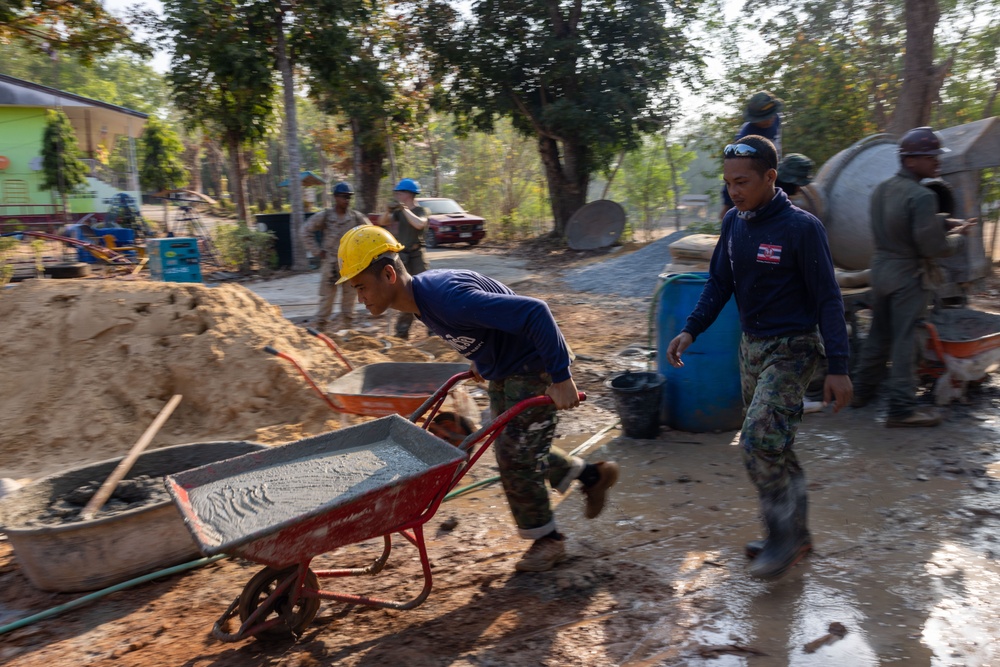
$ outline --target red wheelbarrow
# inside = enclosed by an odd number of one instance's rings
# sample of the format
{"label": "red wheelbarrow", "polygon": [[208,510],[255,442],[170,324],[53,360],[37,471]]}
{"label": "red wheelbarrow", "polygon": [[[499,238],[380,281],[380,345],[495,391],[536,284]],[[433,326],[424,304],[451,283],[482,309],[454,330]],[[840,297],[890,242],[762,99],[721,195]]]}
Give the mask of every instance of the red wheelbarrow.
{"label": "red wheelbarrow", "polygon": [[[419,606],[431,592],[432,579],[423,530],[446,496],[491,445],[511,419],[524,410],[552,402],[546,395],[519,403],[455,447],[434,436],[413,423],[429,409],[428,425],[453,384],[470,376],[469,372],[453,376],[407,420],[396,415],[168,476],[167,487],[197,545],[205,555],[225,553],[265,565],[215,623],[211,634],[222,641],[235,642],[250,636],[266,640],[299,637],[318,612],[320,600],[402,610]],[[418,549],[423,575],[423,588],[413,599],[397,601],[320,589],[319,579],[379,574],[390,556],[393,533],[399,534]],[[311,560],[337,548],[379,537],[383,539],[382,555],[365,568],[310,570]],[[238,614],[242,625],[233,633],[226,629],[228,621]]]}
{"label": "red wheelbarrow", "polygon": [[468,363],[416,362],[388,362],[371,364],[356,368],[345,358],[333,340],[311,327],[307,332],[323,341],[338,357],[350,371],[329,384],[324,391],[294,357],[271,346],[264,347],[265,351],[293,364],[313,390],[336,412],[379,417],[392,414],[408,415],[421,406],[449,378],[468,369]]}

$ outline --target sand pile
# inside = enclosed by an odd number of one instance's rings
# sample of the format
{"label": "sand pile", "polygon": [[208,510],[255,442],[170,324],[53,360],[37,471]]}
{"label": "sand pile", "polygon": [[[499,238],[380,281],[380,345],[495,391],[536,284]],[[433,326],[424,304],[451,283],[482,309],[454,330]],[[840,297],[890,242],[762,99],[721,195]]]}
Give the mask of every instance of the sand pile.
{"label": "sand pile", "polygon": [[[216,440],[286,441],[332,428],[342,423],[306,386],[292,366],[262,351],[269,344],[295,355],[322,385],[347,371],[322,343],[281,317],[280,310],[241,286],[228,284],[212,288],[188,284],[112,281],[48,281],[27,281],[0,294],[0,477],[36,477],[88,462],[124,455],[174,393],[184,394],[184,399],[154,441],[154,446]],[[369,363],[350,355],[355,364]]]}

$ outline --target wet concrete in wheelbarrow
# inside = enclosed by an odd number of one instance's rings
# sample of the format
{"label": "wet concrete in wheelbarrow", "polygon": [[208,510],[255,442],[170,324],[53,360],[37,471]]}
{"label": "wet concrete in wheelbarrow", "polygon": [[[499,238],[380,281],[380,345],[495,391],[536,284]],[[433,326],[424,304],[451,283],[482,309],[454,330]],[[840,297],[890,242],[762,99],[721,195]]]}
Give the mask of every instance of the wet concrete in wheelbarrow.
{"label": "wet concrete in wheelbarrow", "polygon": [[[816,553],[776,583],[759,582],[746,575],[742,544],[759,535],[756,498],[742,468],[734,433],[696,434],[662,431],[658,440],[640,441],[616,437],[587,455],[590,460],[613,458],[622,464],[623,476],[604,515],[591,522],[582,518],[582,495],[571,492],[556,509],[560,527],[568,536],[569,559],[548,574],[514,574],[511,566],[527,545],[512,537],[506,504],[497,485],[481,489],[444,505],[426,529],[436,582],[428,602],[411,611],[382,611],[323,603],[318,617],[298,643],[267,644],[253,640],[225,645],[208,636],[211,625],[260,566],[232,560],[111,596],[81,614],[41,623],[0,638],[0,658],[18,665],[86,664],[171,665],[676,665],[988,665],[1000,663],[1000,569],[997,530],[1000,525],[1000,451],[996,413],[1000,392],[993,381],[971,397],[972,405],[953,407],[947,422],[935,429],[885,429],[883,406],[806,416],[796,445],[808,477]],[[419,563],[411,546],[398,544],[384,573],[354,583],[337,580],[328,587],[404,599],[419,591]],[[25,584],[4,543],[0,543],[0,623],[72,598],[38,593]],[[363,566],[378,553],[378,544],[366,543],[317,558],[315,567]],[[808,652],[836,621],[847,633]],[[575,433],[559,443],[568,450],[587,437]]]}

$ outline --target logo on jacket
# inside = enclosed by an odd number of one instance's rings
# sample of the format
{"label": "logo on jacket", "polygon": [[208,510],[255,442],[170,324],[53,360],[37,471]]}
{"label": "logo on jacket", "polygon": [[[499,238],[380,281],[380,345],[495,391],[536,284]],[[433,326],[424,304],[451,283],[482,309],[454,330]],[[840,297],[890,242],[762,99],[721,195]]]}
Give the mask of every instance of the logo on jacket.
{"label": "logo on jacket", "polygon": [[444,341],[461,354],[466,355],[478,350],[481,345],[475,338],[467,336],[460,336],[456,337],[449,334],[444,335]]}
{"label": "logo on jacket", "polygon": [[757,260],[759,262],[776,264],[780,263],[780,259],[782,247],[778,245],[762,244],[758,247]]}

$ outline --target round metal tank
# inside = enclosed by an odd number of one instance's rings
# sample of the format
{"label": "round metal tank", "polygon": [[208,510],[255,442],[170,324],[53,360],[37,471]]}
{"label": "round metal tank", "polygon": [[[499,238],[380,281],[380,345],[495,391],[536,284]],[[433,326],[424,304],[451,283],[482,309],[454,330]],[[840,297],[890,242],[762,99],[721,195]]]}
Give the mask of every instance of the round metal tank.
{"label": "round metal tank", "polygon": [[896,140],[889,134],[877,134],[863,139],[829,159],[818,173],[812,186],[823,195],[823,215],[819,215],[827,231],[832,256],[835,264],[843,269],[860,270],[869,268],[874,246],[870,223],[870,199],[875,187],[895,174],[899,168]]}

